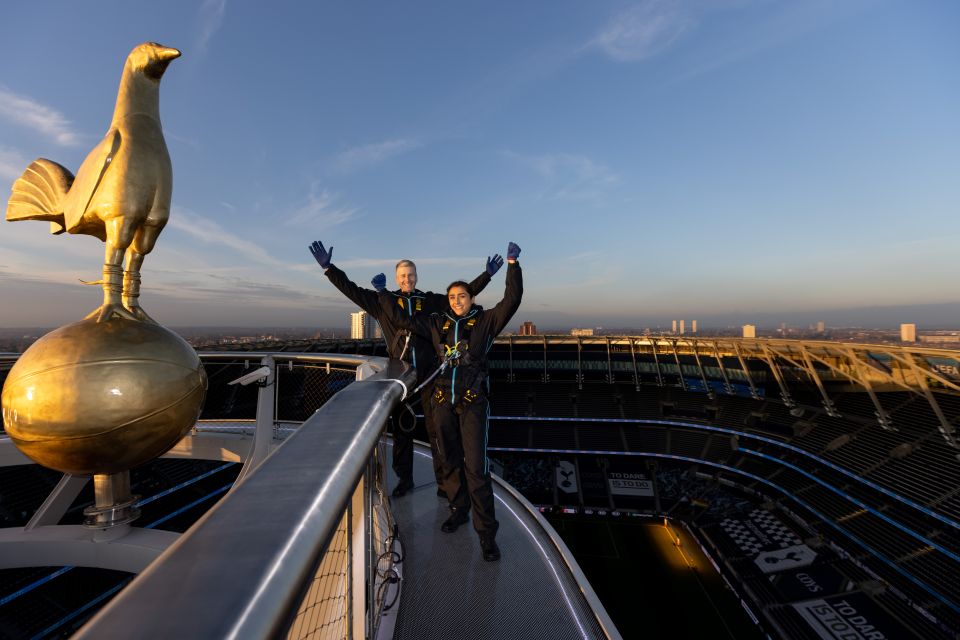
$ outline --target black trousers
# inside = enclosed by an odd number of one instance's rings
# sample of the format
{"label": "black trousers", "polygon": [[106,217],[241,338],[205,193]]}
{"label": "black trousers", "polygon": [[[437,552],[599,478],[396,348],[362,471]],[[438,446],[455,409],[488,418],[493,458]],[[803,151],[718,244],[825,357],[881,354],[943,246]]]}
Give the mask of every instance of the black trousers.
{"label": "black trousers", "polygon": [[463,406],[459,414],[449,400],[433,407],[433,417],[445,457],[444,480],[443,484],[452,507],[472,509],[474,527],[478,533],[495,533],[499,527],[495,517],[494,498],[487,454],[488,402],[485,397],[479,397],[474,401]]}
{"label": "black trousers", "polygon": [[[399,479],[412,481],[413,477],[414,436],[413,419],[407,409],[401,407],[391,418],[393,426],[393,434],[394,440],[392,466]],[[420,393],[419,404],[424,414],[426,430],[431,449],[433,466],[436,480],[439,488],[443,489],[444,468],[443,453],[434,428],[434,421],[432,417],[433,404],[431,400],[433,390],[431,384]]]}

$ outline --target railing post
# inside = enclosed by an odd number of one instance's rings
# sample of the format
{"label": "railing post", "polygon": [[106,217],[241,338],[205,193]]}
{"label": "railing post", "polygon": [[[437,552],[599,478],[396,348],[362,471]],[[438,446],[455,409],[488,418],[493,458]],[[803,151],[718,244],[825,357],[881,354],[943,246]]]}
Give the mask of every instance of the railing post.
{"label": "railing post", "polygon": [[259,381],[258,398],[256,416],[256,426],[253,441],[249,453],[242,469],[234,485],[235,487],[261,462],[268,456],[271,444],[274,438],[274,420],[276,401],[275,389],[276,377],[276,369],[275,362],[272,356],[267,355],[262,358],[260,363],[261,367],[268,367],[270,371],[265,378]]}
{"label": "railing post", "polygon": [[375,548],[374,533],[373,493],[375,489],[375,482],[373,468],[376,458],[375,453],[370,459],[362,481],[365,485],[364,498],[364,520],[366,528],[365,544],[366,574],[366,620],[367,638],[374,638],[378,622],[377,617],[380,610],[376,601],[376,580],[379,561]]}
{"label": "railing post", "polygon": [[368,589],[366,584],[367,572],[367,532],[365,506],[365,496],[367,488],[366,473],[363,474],[352,496],[350,512],[351,529],[349,535],[350,573],[350,599],[352,638],[368,638],[366,627],[368,619],[366,611]]}

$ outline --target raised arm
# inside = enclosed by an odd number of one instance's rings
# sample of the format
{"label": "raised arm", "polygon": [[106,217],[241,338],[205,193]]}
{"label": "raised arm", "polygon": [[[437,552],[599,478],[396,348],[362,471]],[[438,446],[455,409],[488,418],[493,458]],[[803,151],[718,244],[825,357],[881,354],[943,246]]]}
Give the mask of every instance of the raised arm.
{"label": "raised arm", "polygon": [[[468,288],[470,295],[474,297],[484,290],[491,280],[493,275],[500,269],[503,263],[503,259],[499,254],[495,254],[491,257],[488,257],[484,271],[468,284]],[[427,308],[433,312],[441,313],[448,308],[448,302],[446,294],[431,292],[425,294]]]}
{"label": "raised arm", "polygon": [[486,264],[485,271],[469,283],[469,292],[471,296],[475,297],[484,290],[498,270],[503,266],[503,259],[499,254],[495,254],[491,257],[488,257]]}
{"label": "raised arm", "polygon": [[520,252],[520,247],[511,241],[508,246],[508,266],[506,278],[506,286],[503,299],[494,307],[487,312],[491,325],[491,336],[495,337],[504,329],[519,307],[521,303],[523,291],[522,272],[518,260]]}
{"label": "raised arm", "polygon": [[376,292],[371,290],[360,287],[350,280],[344,272],[332,264],[332,245],[328,251],[320,241],[316,241],[309,246],[312,254],[332,284],[344,295],[362,309],[373,316],[378,318],[379,305]]}

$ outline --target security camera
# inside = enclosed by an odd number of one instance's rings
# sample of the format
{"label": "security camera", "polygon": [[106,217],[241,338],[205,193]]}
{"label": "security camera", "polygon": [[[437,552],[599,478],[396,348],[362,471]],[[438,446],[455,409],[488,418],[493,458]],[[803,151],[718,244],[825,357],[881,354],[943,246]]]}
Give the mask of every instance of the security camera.
{"label": "security camera", "polygon": [[268,366],[263,366],[228,383],[230,385],[239,384],[245,386],[252,383],[261,381],[269,376],[273,370]]}

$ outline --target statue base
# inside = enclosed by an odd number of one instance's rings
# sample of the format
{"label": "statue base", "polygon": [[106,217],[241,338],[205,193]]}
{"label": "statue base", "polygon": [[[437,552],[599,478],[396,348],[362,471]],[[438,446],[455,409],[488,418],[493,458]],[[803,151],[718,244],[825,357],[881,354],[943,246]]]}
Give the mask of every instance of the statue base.
{"label": "statue base", "polygon": [[127,524],[137,519],[140,515],[140,510],[135,506],[140,497],[130,493],[130,481],[129,470],[114,474],[98,474],[94,476],[95,504],[84,509],[85,518],[83,526],[92,529],[104,529]]}

